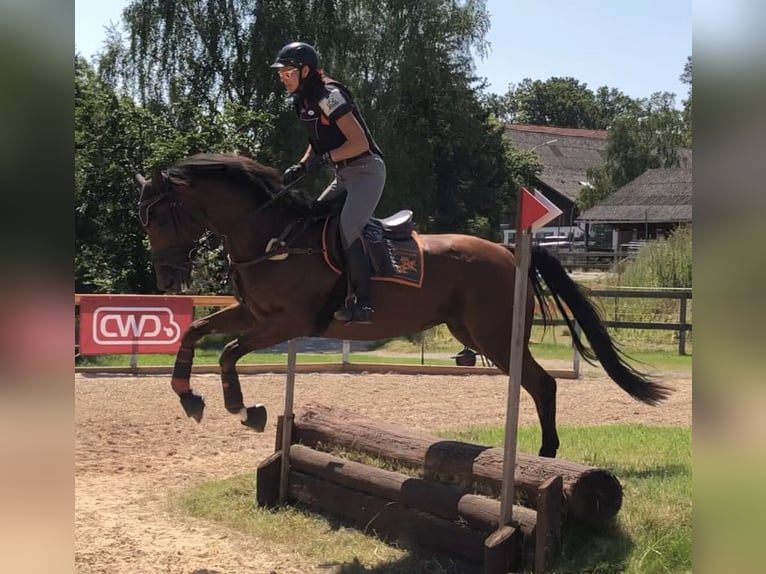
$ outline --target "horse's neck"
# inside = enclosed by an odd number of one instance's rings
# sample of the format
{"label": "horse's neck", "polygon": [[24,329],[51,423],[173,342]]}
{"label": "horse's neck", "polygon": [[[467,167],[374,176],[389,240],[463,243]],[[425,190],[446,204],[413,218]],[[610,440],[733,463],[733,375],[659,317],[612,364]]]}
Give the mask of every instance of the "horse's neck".
{"label": "horse's neck", "polygon": [[228,221],[226,225],[216,230],[225,240],[225,247],[230,257],[235,260],[245,260],[265,252],[267,244],[274,238],[280,237],[287,228],[296,220],[295,216],[290,217],[283,214],[277,214],[265,212],[258,212],[256,207],[252,207],[233,220]]}
{"label": "horse's neck", "polygon": [[205,207],[209,224],[213,231],[223,239],[225,248],[231,258],[235,260],[245,260],[263,253],[270,239],[279,237],[301,217],[300,213],[288,211],[276,205],[261,207],[255,199],[240,189],[226,186],[222,188],[201,190],[201,197],[209,201]]}

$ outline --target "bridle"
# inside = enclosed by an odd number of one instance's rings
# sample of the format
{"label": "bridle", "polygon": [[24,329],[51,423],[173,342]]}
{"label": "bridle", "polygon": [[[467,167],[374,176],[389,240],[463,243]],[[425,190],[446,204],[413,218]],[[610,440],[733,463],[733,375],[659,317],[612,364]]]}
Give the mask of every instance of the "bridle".
{"label": "bridle", "polygon": [[207,229],[205,225],[201,223],[202,218],[191,212],[178,201],[174,201],[173,193],[168,188],[174,184],[167,172],[163,171],[161,175],[163,182],[162,188],[157,195],[149,198],[144,198],[144,193],[147,187],[151,185],[149,182],[145,183],[138,202],[139,220],[141,224],[145,229],[149,226],[151,218],[150,213],[152,208],[162,201],[170,201],[169,212],[177,244],[159,250],[151,249],[151,258],[154,264],[184,272],[191,269],[191,262],[200,242],[204,241],[213,233],[208,229],[199,240],[182,242],[179,227],[179,221],[183,215],[203,229]]}
{"label": "bridle", "polygon": [[[151,249],[151,257],[154,264],[185,272],[190,270],[191,262],[199,244],[207,240],[214,233],[203,223],[204,217],[193,213],[179,201],[173,201],[174,197],[169,188],[175,185],[181,185],[181,182],[174,182],[172,177],[165,171],[161,171],[162,187],[156,196],[143,198],[145,186],[138,203],[140,224],[145,228],[150,224],[150,210],[163,200],[170,200],[170,213],[177,244],[160,250]],[[228,257],[231,267],[240,266],[245,267],[284,255],[294,254],[312,255],[325,252],[323,248],[296,248],[288,246],[288,236],[293,235],[293,239],[302,234],[308,224],[308,220],[300,219],[289,224],[283,231],[281,235],[270,242],[262,256],[246,261],[235,261]],[[202,228],[207,230],[199,240],[184,243],[180,242],[179,220],[182,215],[196,223]],[[251,215],[256,215],[274,203],[308,174],[303,173],[289,184],[285,185],[254,211]]]}

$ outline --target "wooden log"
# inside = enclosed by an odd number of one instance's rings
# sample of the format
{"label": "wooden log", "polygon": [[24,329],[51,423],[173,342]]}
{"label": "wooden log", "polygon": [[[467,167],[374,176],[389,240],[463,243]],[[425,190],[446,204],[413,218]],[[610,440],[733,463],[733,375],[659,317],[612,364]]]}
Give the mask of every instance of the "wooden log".
{"label": "wooden log", "polygon": [[[500,501],[467,493],[454,485],[448,485],[350,461],[300,445],[292,445],[290,452],[291,469],[333,482],[345,487],[381,498],[397,502],[453,522],[462,522],[474,529],[487,533],[493,532],[499,527]],[[524,536],[534,545],[537,514],[534,510],[520,506],[513,506],[513,519],[518,523]]]}
{"label": "wooden log", "polygon": [[514,527],[506,525],[493,532],[485,541],[484,554],[484,574],[505,574],[518,571],[521,561],[522,552],[521,549],[521,543],[518,529]]}
{"label": "wooden log", "polygon": [[483,559],[483,545],[486,534],[394,502],[359,492],[329,481],[291,469],[289,484],[289,498],[293,499],[351,521],[362,529],[388,539],[393,539],[404,545],[456,556],[473,563],[481,563]]}
{"label": "wooden log", "polygon": [[281,452],[275,452],[258,465],[256,472],[256,502],[259,507],[270,508],[277,506],[279,502],[280,474],[281,470]]}
{"label": "wooden log", "polygon": [[[504,450],[457,441],[446,440],[390,423],[375,420],[344,409],[313,404],[302,409],[296,416],[293,441],[311,446],[334,445],[390,460],[406,466],[424,471],[426,477],[445,475],[475,482],[496,495],[501,489]],[[538,486],[546,480],[556,476],[562,476],[565,511],[568,517],[595,525],[603,525],[616,515],[622,505],[622,488],[616,477],[608,470],[592,467],[569,461],[517,453],[515,481],[520,500],[525,506],[536,507]]]}
{"label": "wooden log", "polygon": [[546,480],[538,489],[538,522],[535,546],[535,574],[541,574],[547,571],[559,555],[561,535],[561,522],[563,494],[561,477],[557,476]]}

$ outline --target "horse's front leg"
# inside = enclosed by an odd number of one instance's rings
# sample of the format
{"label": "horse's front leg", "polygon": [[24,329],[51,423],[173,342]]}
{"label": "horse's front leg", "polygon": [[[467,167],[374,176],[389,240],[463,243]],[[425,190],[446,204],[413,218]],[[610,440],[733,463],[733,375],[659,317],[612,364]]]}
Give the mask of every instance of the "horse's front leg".
{"label": "horse's front leg", "polygon": [[202,418],[205,404],[202,396],[195,393],[191,390],[190,382],[195,346],[199,339],[208,334],[217,333],[229,333],[234,334],[250,330],[253,326],[253,318],[247,310],[239,304],[235,304],[202,318],[194,321],[183,335],[174,365],[171,383],[172,388],[178,395],[185,414],[200,423]]}
{"label": "horse's front leg", "polygon": [[242,424],[259,432],[264,431],[267,420],[267,410],[261,403],[250,407],[245,407],[238,374],[236,368],[236,362],[249,352],[273,346],[286,340],[305,334],[300,328],[283,325],[274,325],[270,323],[252,330],[236,339],[229,342],[224,348],[220,357],[221,376],[225,408],[231,413],[240,415]]}

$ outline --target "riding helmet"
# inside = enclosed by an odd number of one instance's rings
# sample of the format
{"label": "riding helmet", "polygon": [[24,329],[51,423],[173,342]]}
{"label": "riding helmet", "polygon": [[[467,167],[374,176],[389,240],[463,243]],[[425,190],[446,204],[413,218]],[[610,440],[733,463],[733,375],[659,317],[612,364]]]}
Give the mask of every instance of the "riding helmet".
{"label": "riding helmet", "polygon": [[289,66],[299,68],[305,65],[314,70],[319,69],[319,57],[314,47],[306,43],[300,42],[293,42],[284,46],[279,52],[274,62],[271,66],[273,68],[279,68]]}

